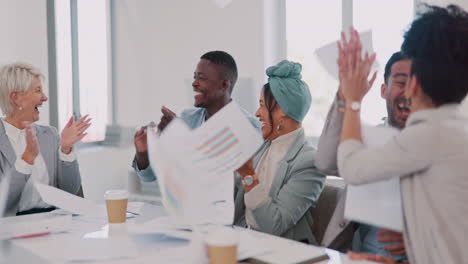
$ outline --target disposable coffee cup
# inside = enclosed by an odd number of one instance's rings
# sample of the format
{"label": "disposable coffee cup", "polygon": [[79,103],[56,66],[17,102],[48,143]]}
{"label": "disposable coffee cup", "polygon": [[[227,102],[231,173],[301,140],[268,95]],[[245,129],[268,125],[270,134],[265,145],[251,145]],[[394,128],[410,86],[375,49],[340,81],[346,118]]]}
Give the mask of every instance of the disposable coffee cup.
{"label": "disposable coffee cup", "polygon": [[205,238],[205,242],[207,246],[208,256],[210,264],[233,264],[237,263],[237,249],[239,241],[239,234],[233,230],[227,229],[221,229],[209,233]]}
{"label": "disposable coffee cup", "polygon": [[105,192],[104,197],[106,201],[106,205],[108,218],[108,222],[111,224],[124,223],[126,220],[126,214],[129,194],[127,190],[109,190]]}

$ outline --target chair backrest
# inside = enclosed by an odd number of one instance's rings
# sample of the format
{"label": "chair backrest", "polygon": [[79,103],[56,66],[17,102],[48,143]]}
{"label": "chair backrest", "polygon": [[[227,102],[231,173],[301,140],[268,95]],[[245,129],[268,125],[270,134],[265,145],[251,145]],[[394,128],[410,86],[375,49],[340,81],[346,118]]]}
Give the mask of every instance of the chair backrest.
{"label": "chair backrest", "polygon": [[312,230],[315,238],[320,245],[324,235],[330,221],[333,215],[341,194],[343,193],[343,187],[338,186],[329,184],[326,184],[320,196],[315,208],[311,208],[312,212],[312,216],[314,221]]}
{"label": "chair backrest", "polygon": [[84,194],[82,185],[80,185],[80,187],[76,194],[78,196],[82,198],[84,198]]}

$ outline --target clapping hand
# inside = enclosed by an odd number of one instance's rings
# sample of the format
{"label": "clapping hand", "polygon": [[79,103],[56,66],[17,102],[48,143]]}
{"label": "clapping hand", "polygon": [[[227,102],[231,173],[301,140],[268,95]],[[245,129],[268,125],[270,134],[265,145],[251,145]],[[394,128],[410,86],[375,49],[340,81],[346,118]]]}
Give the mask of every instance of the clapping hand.
{"label": "clapping hand", "polygon": [[77,121],[75,121],[74,116],[71,117],[63,129],[61,133],[61,149],[63,153],[68,154],[70,153],[74,144],[79,141],[86,136],[86,130],[90,127],[91,123],[90,124],[91,118],[88,118],[88,115],[86,115]]}
{"label": "clapping hand", "polygon": [[40,149],[34,126],[29,122],[24,122],[25,129],[26,135],[26,147],[24,152],[21,158],[29,164],[34,164],[34,159],[38,156]]}
{"label": "clapping hand", "polygon": [[346,102],[361,102],[366,93],[367,93],[375,80],[376,76],[376,71],[368,82],[368,78],[371,67],[376,57],[375,53],[370,56],[366,53],[363,60],[361,55],[362,49],[362,44],[358,32],[354,29],[351,28],[349,41],[347,41],[343,31],[341,35],[341,41],[338,42],[338,61],[340,85],[340,90]]}
{"label": "clapping hand", "polygon": [[164,105],[161,109],[161,111],[163,115],[158,125],[158,131],[161,132],[165,129],[168,124],[176,117],[176,114],[165,106]]}

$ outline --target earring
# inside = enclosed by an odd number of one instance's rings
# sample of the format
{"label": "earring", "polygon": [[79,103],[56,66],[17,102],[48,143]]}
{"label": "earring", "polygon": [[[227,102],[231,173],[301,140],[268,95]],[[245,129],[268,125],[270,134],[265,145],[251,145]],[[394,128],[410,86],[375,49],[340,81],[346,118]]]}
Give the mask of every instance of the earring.
{"label": "earring", "polygon": [[19,106],[18,108],[20,111],[23,110],[22,106]]}
{"label": "earring", "polygon": [[280,123],[277,127],[277,130],[278,132],[282,130],[283,127]]}

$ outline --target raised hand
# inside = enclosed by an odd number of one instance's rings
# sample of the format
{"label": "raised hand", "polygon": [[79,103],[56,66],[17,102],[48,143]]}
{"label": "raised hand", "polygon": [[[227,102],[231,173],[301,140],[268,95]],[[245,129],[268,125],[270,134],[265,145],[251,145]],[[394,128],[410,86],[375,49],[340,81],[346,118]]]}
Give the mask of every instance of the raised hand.
{"label": "raised hand", "polygon": [[341,35],[341,41],[338,42],[338,61],[340,85],[340,91],[339,91],[347,102],[351,102],[355,101],[360,102],[369,90],[376,78],[376,71],[368,81],[368,78],[371,67],[376,57],[375,53],[370,56],[366,53],[363,60],[361,55],[362,49],[362,44],[358,32],[352,28],[350,31],[350,38],[348,42],[343,31]]}
{"label": "raised hand", "polygon": [[136,151],[136,159],[137,165],[140,170],[142,169],[146,169],[149,165],[148,149],[147,138],[147,130],[156,126],[153,122],[151,122],[147,125],[142,127],[135,133],[134,138],[134,143]]}
{"label": "raised hand", "polygon": [[22,156],[22,159],[26,162],[31,165],[34,164],[34,159],[38,156],[40,149],[34,126],[29,122],[24,122],[25,129],[26,135],[26,147],[24,152]]}
{"label": "raised hand", "polygon": [[134,138],[134,143],[136,151],[141,153],[143,152],[147,152],[148,148],[147,141],[147,131],[145,127],[142,127],[135,133]]}
{"label": "raised hand", "polygon": [[88,115],[86,115],[77,121],[76,122],[73,115],[71,117],[63,129],[61,133],[61,149],[63,153],[68,154],[70,153],[74,144],[79,141],[86,136],[86,130],[90,127],[91,123],[91,118],[88,118]]}
{"label": "raised hand", "polygon": [[168,124],[176,117],[176,114],[165,106],[163,106],[161,110],[161,111],[163,115],[158,125],[158,131],[161,132],[165,129]]}

